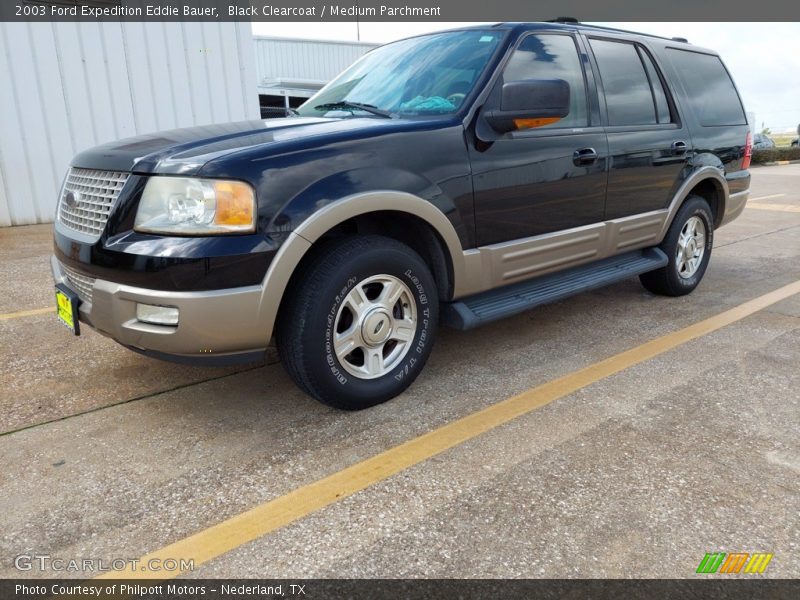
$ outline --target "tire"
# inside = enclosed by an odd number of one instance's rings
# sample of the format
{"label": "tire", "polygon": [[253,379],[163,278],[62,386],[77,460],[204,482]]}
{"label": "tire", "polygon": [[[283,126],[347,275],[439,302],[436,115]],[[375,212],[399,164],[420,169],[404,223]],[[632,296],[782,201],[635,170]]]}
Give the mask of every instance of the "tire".
{"label": "tire", "polygon": [[320,249],[303,270],[292,286],[282,308],[276,333],[278,350],[285,369],[299,387],[324,404],[344,410],[361,410],[390,400],[405,390],[420,373],[433,347],[438,321],[438,294],[434,280],[425,262],[409,247],[393,239],[377,235],[341,238]]}
{"label": "tire", "polygon": [[[691,293],[701,281],[708,265],[712,251],[714,230],[711,210],[706,200],[699,196],[693,195],[688,197],[677,213],[660,247],[666,254],[669,260],[668,264],[663,268],[640,275],[640,280],[643,286],[652,293],[669,296],[681,296]],[[702,224],[702,239],[697,236],[688,236],[694,225],[694,230],[699,232]],[[689,260],[689,256],[696,257]]]}

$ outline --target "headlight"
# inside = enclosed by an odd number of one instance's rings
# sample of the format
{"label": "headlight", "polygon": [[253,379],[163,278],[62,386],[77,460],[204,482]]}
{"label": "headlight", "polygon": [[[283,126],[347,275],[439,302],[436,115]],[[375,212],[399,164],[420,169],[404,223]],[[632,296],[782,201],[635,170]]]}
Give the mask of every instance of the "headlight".
{"label": "headlight", "polygon": [[240,181],[156,176],[148,180],[140,201],[134,227],[138,232],[194,235],[205,235],[255,231],[256,205],[252,187]]}

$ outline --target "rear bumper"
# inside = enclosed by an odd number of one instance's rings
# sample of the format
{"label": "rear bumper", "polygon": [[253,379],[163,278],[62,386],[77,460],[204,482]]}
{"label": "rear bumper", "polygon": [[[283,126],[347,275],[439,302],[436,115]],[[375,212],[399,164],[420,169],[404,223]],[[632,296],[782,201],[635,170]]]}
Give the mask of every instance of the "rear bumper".
{"label": "rear bumper", "polygon": [[[260,360],[263,356],[269,341],[260,337],[264,330],[259,321],[260,307],[263,295],[261,286],[254,286],[195,292],[177,292],[145,289],[84,276],[81,291],[70,281],[63,266],[54,255],[50,262],[55,282],[64,284],[79,293],[82,301],[79,307],[79,318],[99,332],[136,351],[159,358],[187,363],[227,364]],[[150,324],[138,320],[136,316],[136,303],[175,307],[179,308],[179,321],[176,327]]]}
{"label": "rear bumper", "polygon": [[740,216],[744,209],[749,196],[749,190],[750,189],[730,194],[725,206],[725,212],[719,226],[724,226]]}

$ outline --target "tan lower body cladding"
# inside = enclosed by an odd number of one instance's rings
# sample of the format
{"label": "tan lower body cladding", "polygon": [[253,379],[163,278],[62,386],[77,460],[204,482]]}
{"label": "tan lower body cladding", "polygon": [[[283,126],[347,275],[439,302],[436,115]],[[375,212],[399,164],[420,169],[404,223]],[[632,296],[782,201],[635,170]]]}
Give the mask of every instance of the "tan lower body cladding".
{"label": "tan lower body cladding", "polygon": [[481,247],[465,253],[468,269],[481,276],[473,284],[481,291],[575,266],[624,252],[656,245],[660,242],[669,211],[663,210],[594,224],[519,240]]}

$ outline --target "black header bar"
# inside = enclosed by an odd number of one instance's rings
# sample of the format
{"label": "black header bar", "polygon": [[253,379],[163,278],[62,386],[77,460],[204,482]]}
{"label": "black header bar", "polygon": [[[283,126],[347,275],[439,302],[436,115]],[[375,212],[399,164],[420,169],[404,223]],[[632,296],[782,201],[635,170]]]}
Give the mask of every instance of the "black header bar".
{"label": "black header bar", "polygon": [[750,579],[713,575],[703,575],[692,579],[670,580],[605,580],[593,579],[555,580],[493,580],[489,579],[427,580],[348,580],[233,580],[179,579],[163,581],[133,580],[48,580],[44,579],[0,580],[0,598],[7,600],[37,600],[65,598],[76,600],[106,598],[141,600],[218,600],[227,599],[248,600],[278,598],[296,600],[378,600],[387,598],[409,600],[463,599],[544,600],[568,599],[683,600],[794,600],[800,596],[800,580],[770,580],[755,576]]}
{"label": "black header bar", "polygon": [[656,21],[753,21],[770,22],[800,21],[800,3],[783,0],[621,0],[499,0],[492,2],[481,0],[346,0],[339,2],[310,0],[0,0],[0,21],[260,21],[269,22],[292,21],[337,22],[345,21],[386,22],[396,21],[465,22],[539,21],[570,17],[584,22],[601,21],[627,22]]}

